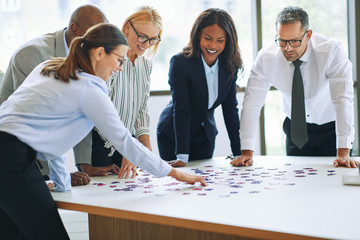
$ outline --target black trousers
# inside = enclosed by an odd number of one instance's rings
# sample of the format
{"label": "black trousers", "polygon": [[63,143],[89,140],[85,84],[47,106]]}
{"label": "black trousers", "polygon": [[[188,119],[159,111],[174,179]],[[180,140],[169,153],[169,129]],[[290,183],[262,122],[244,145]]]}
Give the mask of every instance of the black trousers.
{"label": "black trousers", "polygon": [[[215,146],[215,138],[210,140],[207,138],[204,127],[200,127],[199,130],[190,141],[189,160],[193,160],[208,159],[212,158]],[[159,153],[161,158],[168,161],[176,159],[175,149],[176,149],[175,143],[175,139],[171,138],[167,135],[158,133],[157,138]]]}
{"label": "black trousers", "polygon": [[19,235],[25,239],[42,240],[55,239],[64,240],[69,238],[59,215],[56,204],[52,197],[46,184],[35,162],[36,158],[36,152],[26,144],[19,140],[14,136],[4,132],[0,132],[0,187],[1,191],[0,200],[0,238],[8,240],[19,239]]}
{"label": "black trousers", "polygon": [[335,123],[334,121],[321,125],[307,123],[308,142],[300,149],[291,141],[291,121],[289,118],[285,118],[283,125],[283,130],[286,135],[286,149],[287,155],[292,156],[337,156],[336,141]]}
{"label": "black trousers", "polygon": [[100,136],[97,131],[93,130],[92,133],[92,156],[91,158],[92,166],[99,167],[109,166],[110,164],[114,164],[120,167],[121,167],[122,159],[122,155],[117,151],[114,152],[113,156],[109,157],[108,155],[111,149],[104,147],[104,141]]}

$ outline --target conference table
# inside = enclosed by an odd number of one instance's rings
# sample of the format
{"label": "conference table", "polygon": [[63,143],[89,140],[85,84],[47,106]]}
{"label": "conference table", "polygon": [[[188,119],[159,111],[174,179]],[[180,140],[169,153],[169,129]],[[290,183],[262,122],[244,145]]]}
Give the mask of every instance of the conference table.
{"label": "conference table", "polygon": [[92,177],[90,185],[74,187],[69,192],[57,193],[53,192],[52,195],[59,208],[88,213],[89,231],[90,239],[144,239],[148,240],[173,239],[222,239],[226,240],[249,239],[360,239],[360,186],[344,185],[342,181],[342,175],[359,175],[359,170],[354,168],[333,167],[333,157],[254,156],[254,165],[247,167],[235,167],[230,165],[230,160],[223,157],[189,162],[186,166],[178,169],[185,172],[200,175],[206,178],[208,185],[204,188],[198,183],[192,185],[179,182],[170,177],[158,178],[140,170],[138,176],[132,179],[119,179],[115,174],[104,177]]}

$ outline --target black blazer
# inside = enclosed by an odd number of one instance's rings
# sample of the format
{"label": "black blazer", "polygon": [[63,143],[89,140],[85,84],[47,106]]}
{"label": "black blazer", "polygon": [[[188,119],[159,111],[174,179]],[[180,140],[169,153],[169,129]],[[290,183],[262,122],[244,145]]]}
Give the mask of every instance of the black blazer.
{"label": "black blazer", "polygon": [[232,79],[228,79],[230,73],[220,61],[219,64],[219,76],[218,97],[211,109],[208,109],[208,88],[203,63],[201,58],[186,58],[181,52],[170,59],[169,80],[169,84],[171,88],[172,100],[165,108],[160,116],[157,130],[159,134],[164,134],[175,139],[176,147],[175,154],[189,154],[190,139],[194,138],[200,127],[204,127],[206,135],[208,139],[214,139],[218,133],[214,117],[214,109],[221,104],[225,123],[231,144],[231,147],[233,155],[240,155],[240,138],[239,133],[240,123],[237,105],[236,92],[236,85],[237,73]]}

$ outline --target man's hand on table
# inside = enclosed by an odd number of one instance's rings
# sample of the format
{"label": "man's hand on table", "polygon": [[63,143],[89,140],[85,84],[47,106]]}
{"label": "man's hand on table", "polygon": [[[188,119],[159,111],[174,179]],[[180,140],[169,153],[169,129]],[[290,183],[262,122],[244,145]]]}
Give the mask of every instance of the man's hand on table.
{"label": "man's hand on table", "polygon": [[71,185],[73,186],[77,186],[86,185],[90,183],[90,178],[87,173],[81,172],[73,172],[75,173],[70,173],[71,177]]}
{"label": "man's hand on table", "polygon": [[346,148],[338,148],[337,151],[337,159],[333,161],[335,162],[332,164],[336,167],[341,166],[345,166],[349,168],[357,168],[359,163],[356,161],[350,158],[350,149]]}
{"label": "man's hand on table", "polygon": [[236,157],[235,159],[230,162],[233,166],[251,166],[253,163],[252,156],[253,158],[253,151],[251,150],[242,150],[242,152],[241,156]]}
{"label": "man's hand on table", "polygon": [[173,167],[183,167],[187,164],[179,159],[176,160],[172,160],[167,162]]}
{"label": "man's hand on table", "polygon": [[89,164],[80,164],[80,167],[84,173],[86,173],[90,176],[105,176],[109,175],[109,172],[112,172],[117,175],[119,174],[119,167],[114,164],[108,165],[110,166],[100,167],[96,167],[92,166]]}

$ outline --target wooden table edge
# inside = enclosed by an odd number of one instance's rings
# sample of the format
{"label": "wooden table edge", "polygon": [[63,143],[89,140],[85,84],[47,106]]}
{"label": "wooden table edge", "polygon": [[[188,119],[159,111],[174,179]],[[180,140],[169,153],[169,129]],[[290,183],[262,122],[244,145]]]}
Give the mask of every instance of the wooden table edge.
{"label": "wooden table edge", "polygon": [[164,225],[186,228],[196,230],[230,235],[242,237],[246,237],[260,239],[279,240],[284,239],[303,240],[328,239],[313,236],[309,236],[286,233],[250,228],[226,225],[214,223],[178,218],[138,212],[94,206],[60,201],[56,201],[57,207],[62,209],[85,212],[91,215],[96,215],[127,220],[137,221],[150,223]]}

